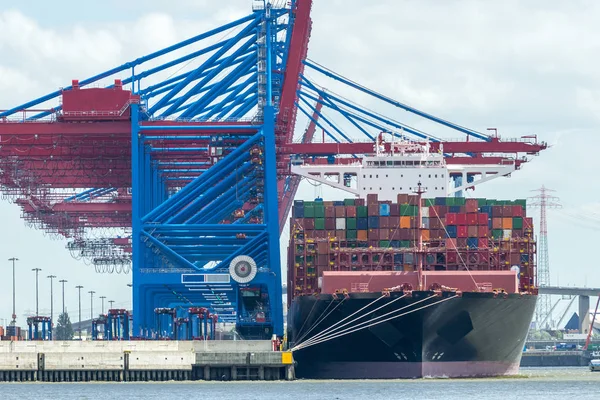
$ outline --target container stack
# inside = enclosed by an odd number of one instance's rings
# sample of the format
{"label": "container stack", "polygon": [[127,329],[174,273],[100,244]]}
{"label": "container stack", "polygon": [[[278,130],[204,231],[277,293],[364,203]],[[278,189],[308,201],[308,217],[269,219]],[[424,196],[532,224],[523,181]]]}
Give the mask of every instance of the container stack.
{"label": "container stack", "polygon": [[[415,271],[421,256],[425,270],[508,270],[516,266],[520,269],[521,289],[526,290],[535,285],[534,266],[535,247],[532,218],[526,216],[526,200],[507,201],[503,200],[452,198],[422,199],[420,206],[416,195],[399,194],[396,202],[378,200],[377,195],[373,194],[364,199],[347,199],[343,201],[295,201],[292,212],[289,269],[289,284],[295,288],[295,294],[318,293],[318,279],[324,271],[367,271],[378,270]],[[423,238],[423,253],[418,252],[419,235]],[[421,210],[421,221],[419,222],[419,206]]]}

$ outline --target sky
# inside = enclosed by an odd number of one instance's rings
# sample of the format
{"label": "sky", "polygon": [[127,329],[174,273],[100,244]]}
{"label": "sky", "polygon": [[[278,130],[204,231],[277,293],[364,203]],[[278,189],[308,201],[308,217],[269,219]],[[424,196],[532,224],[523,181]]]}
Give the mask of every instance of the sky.
{"label": "sky", "polygon": [[[543,185],[554,190],[564,208],[548,211],[551,284],[600,287],[600,274],[594,251],[600,231],[600,191],[595,150],[600,147],[600,69],[600,35],[596,34],[600,11],[599,2],[546,0],[488,2],[463,0],[434,1],[384,0],[315,0],[312,10],[313,26],[309,47],[309,58],[388,96],[483,133],[492,126],[505,139],[534,134],[551,146],[509,178],[501,178],[483,185],[467,196],[509,199],[530,197]],[[65,0],[51,4],[45,1],[10,2],[3,0],[0,15],[0,110],[66,86],[73,79],[89,76],[248,14],[251,9],[251,0],[210,1],[206,0],[144,0],[88,2]],[[68,280],[65,296],[67,309],[76,311],[78,303],[76,285],[82,285],[82,314],[88,317],[90,310],[88,289],[96,292],[95,308],[98,312],[100,294],[127,308],[130,303],[130,275],[96,274],[92,267],[71,258],[63,241],[54,241],[23,224],[18,206],[0,202],[0,271],[4,271],[0,280],[0,324],[11,315],[11,264],[6,259],[17,256],[17,314],[20,319],[35,309],[35,274],[30,269],[40,267],[40,313],[48,312],[50,300],[49,273]],[[312,186],[303,182],[297,197],[308,200],[320,193]],[[330,190],[322,190],[327,199],[342,199],[348,195]],[[391,115],[400,121],[413,118],[396,108]],[[55,280],[55,310],[61,307],[58,284]],[[375,108],[369,99],[359,96],[353,99]],[[539,209],[530,211],[539,227]],[[443,137],[465,139],[456,133],[445,133]]]}

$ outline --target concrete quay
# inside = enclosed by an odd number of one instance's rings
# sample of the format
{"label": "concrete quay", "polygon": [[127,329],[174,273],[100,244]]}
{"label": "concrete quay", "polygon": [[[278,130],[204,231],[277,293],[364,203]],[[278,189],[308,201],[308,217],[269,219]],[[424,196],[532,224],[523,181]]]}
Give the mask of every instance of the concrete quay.
{"label": "concrete quay", "polygon": [[22,382],[33,381],[56,382],[103,381],[232,380],[290,380],[295,379],[292,354],[288,352],[276,352],[271,350],[271,341],[92,341],[88,342],[70,341],[6,341],[0,343],[0,382]]}

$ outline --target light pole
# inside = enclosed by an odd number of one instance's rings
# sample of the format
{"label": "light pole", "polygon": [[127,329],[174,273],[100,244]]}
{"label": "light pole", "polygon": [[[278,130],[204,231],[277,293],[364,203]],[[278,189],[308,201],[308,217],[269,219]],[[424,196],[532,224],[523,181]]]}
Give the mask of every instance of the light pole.
{"label": "light pole", "polygon": [[91,300],[91,319],[95,318],[94,317],[93,310],[93,295],[97,292],[93,291],[89,291],[88,293],[90,294]]}
{"label": "light pole", "polygon": [[81,333],[81,288],[82,290],[83,286],[79,285],[75,287],[78,289],[79,295],[79,325],[78,323],[79,330],[78,328],[79,334],[79,340],[81,341],[82,338]]}
{"label": "light pole", "polygon": [[109,311],[111,309],[113,309],[113,305],[115,301],[113,300],[109,300],[110,307]]}
{"label": "light pole", "polygon": [[64,315],[65,311],[65,283],[69,282],[68,281],[64,279],[63,279],[59,281],[62,285],[62,312]]}
{"label": "light pole", "polygon": [[15,327],[16,323],[16,319],[15,302],[15,262],[19,260],[19,259],[14,257],[9,259],[8,260],[8,261],[12,261],[13,283],[13,304],[12,317],[11,326]]}
{"label": "light pole", "polygon": [[50,315],[51,320],[51,324],[54,325],[53,312],[53,279],[57,277],[54,275],[50,275],[46,277],[49,278],[51,282],[51,317]]}
{"label": "light pole", "polygon": [[39,273],[41,270],[41,268],[33,268],[32,271],[34,271],[36,276],[36,316],[39,316],[39,310],[38,291],[38,277]]}
{"label": "light pole", "polygon": [[106,298],[106,296],[100,296],[99,298],[101,299],[102,303],[102,313],[104,316],[104,301]]}

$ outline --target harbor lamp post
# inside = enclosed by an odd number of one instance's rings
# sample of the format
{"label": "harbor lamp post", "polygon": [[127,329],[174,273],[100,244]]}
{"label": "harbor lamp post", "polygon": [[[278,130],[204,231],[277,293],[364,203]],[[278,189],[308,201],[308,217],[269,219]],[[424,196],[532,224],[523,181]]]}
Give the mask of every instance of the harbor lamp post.
{"label": "harbor lamp post", "polygon": [[76,286],[77,290],[78,288],[79,298],[78,305],[79,303],[79,325],[78,323],[79,338],[80,342],[82,340],[81,331],[81,289],[84,287],[80,285]]}
{"label": "harbor lamp post", "polygon": [[68,281],[64,279],[63,279],[59,281],[62,285],[62,312],[64,315],[65,311],[65,283],[69,282]]}
{"label": "harbor lamp post", "polygon": [[114,300],[110,300],[108,301],[110,306],[109,310],[110,309],[113,309],[113,305],[115,301]]}
{"label": "harbor lamp post", "polygon": [[13,291],[12,296],[13,294],[13,301],[12,306],[13,304],[12,313],[12,318],[11,325],[12,327],[16,326],[16,321],[15,300],[15,294],[16,290],[15,289],[15,262],[19,260],[19,259],[14,257],[7,260],[12,262],[12,265]]}
{"label": "harbor lamp post", "polygon": [[53,279],[57,277],[54,275],[50,275],[46,277],[49,278],[51,283],[50,293],[51,295],[51,305],[50,303],[51,309],[51,314],[50,318],[51,320],[51,324],[54,325],[53,310]]}
{"label": "harbor lamp post", "polygon": [[105,314],[104,309],[104,301],[106,298],[106,296],[99,296],[99,297],[101,300],[101,305],[102,303],[101,308],[103,316]]}
{"label": "harbor lamp post", "polygon": [[38,293],[39,295],[38,286],[38,281],[39,281],[38,277],[39,273],[41,270],[41,268],[34,268],[31,270],[35,272],[36,280],[36,316],[39,316],[39,302]]}
{"label": "harbor lamp post", "polygon": [[89,291],[88,293],[90,294],[91,302],[91,319],[95,318],[94,317],[93,310],[93,295],[97,292],[93,291]]}

